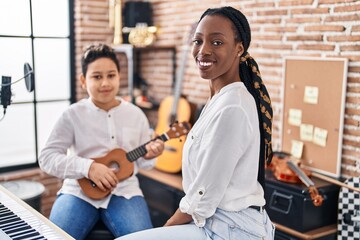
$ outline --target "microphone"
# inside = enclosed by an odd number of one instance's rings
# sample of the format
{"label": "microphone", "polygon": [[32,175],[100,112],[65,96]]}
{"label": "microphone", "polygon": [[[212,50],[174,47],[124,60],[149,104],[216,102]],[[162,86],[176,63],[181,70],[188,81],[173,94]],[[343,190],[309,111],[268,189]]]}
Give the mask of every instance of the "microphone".
{"label": "microphone", "polygon": [[11,77],[7,76],[2,76],[2,82],[0,96],[1,94],[1,102],[0,102],[4,109],[6,109],[8,105],[12,104],[11,103],[11,95],[12,97],[11,88]]}
{"label": "microphone", "polygon": [[34,89],[34,75],[31,67],[29,63],[25,63],[24,66],[24,75],[26,88],[28,92],[32,92]]}

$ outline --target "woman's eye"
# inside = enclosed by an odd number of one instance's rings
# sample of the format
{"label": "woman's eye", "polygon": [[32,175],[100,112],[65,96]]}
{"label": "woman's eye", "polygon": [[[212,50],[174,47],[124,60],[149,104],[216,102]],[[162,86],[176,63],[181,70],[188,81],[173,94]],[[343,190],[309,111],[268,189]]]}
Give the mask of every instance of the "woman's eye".
{"label": "woman's eye", "polygon": [[194,39],[193,42],[195,45],[199,45],[201,43],[200,40]]}
{"label": "woman's eye", "polygon": [[94,75],[91,77],[97,80],[101,79],[101,75]]}
{"label": "woman's eye", "polygon": [[115,74],[110,74],[109,73],[108,78],[113,79],[115,76]]}
{"label": "woman's eye", "polygon": [[224,44],[220,41],[215,41],[212,43],[216,46],[217,46]]}

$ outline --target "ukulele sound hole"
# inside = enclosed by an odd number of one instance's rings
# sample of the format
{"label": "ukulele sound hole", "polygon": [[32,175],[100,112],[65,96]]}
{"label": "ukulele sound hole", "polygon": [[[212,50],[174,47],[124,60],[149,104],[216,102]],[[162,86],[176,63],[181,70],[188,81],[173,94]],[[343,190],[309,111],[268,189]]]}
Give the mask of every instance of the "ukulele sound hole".
{"label": "ukulele sound hole", "polygon": [[111,161],[109,165],[108,164],[109,168],[114,169],[115,169],[115,172],[118,172],[120,168],[120,165],[115,161]]}

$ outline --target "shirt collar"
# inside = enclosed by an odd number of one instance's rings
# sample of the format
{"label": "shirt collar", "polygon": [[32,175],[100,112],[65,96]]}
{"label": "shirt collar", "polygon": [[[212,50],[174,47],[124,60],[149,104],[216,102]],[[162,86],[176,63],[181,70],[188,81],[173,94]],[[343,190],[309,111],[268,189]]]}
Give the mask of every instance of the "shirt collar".
{"label": "shirt collar", "polygon": [[230,90],[234,88],[243,87],[244,87],[244,86],[243,82],[234,82],[232,83],[231,83],[227,85],[220,89],[219,93],[217,94],[221,94]]}
{"label": "shirt collar", "polygon": [[[104,111],[104,110],[96,106],[91,99],[91,97],[88,97],[87,101],[89,106],[93,109],[99,111]],[[120,97],[116,97],[118,98],[116,99],[122,103],[118,105],[119,106],[114,107],[108,111],[113,111],[117,109],[123,104],[126,102],[125,100]]]}

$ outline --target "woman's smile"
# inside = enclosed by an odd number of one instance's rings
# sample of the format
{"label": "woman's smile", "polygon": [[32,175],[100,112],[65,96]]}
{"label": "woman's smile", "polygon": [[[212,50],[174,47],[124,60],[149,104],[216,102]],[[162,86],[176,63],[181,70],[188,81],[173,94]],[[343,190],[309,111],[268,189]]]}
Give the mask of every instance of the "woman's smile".
{"label": "woman's smile", "polygon": [[213,66],[215,62],[215,61],[210,60],[206,59],[203,59],[197,58],[197,63],[199,70],[203,71],[207,70]]}

